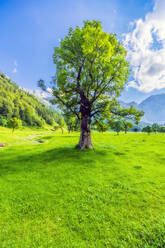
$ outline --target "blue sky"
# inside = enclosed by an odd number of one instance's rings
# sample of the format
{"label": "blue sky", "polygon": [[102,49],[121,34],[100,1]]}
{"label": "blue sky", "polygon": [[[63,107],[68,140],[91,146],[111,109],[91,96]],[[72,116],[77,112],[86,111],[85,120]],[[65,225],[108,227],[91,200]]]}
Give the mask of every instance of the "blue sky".
{"label": "blue sky", "polygon": [[[123,39],[123,35],[124,33],[128,34],[128,40],[129,40],[137,28],[138,23],[134,23],[134,27],[130,32],[130,22],[134,22],[140,20],[144,20],[148,14],[154,12],[155,5],[156,0],[101,0],[65,0],[61,1],[53,0],[30,0],[26,1],[22,0],[0,0],[0,28],[1,32],[0,45],[0,71],[8,75],[12,80],[16,82],[22,87],[29,89],[37,88],[37,81],[41,78],[49,82],[51,78],[55,73],[55,66],[52,61],[53,49],[54,47],[59,45],[59,40],[67,34],[69,27],[74,27],[77,25],[82,25],[83,21],[89,19],[89,20],[96,19],[101,21],[106,32],[114,32],[118,34],[119,39]],[[154,86],[150,91],[148,87],[139,86],[135,85],[137,80],[140,79],[141,74],[136,78],[137,72],[132,74],[130,87],[123,94],[123,100],[130,101],[134,100],[138,101],[153,93],[165,92],[164,87],[158,87]],[[134,55],[131,54],[131,50],[134,44],[129,44],[130,56],[130,61],[134,59]],[[160,45],[160,40],[154,44]],[[138,65],[133,64],[133,68]]]}

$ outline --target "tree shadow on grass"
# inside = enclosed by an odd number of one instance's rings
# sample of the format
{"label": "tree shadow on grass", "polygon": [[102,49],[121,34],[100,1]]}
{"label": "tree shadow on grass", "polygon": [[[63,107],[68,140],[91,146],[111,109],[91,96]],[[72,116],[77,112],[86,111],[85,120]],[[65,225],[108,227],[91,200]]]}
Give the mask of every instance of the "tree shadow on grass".
{"label": "tree shadow on grass", "polygon": [[44,137],[40,136],[39,138],[41,139],[48,140],[55,138],[53,137],[55,136],[42,136]]}
{"label": "tree shadow on grass", "polygon": [[10,154],[6,153],[1,155],[0,166],[0,176],[4,175],[2,174],[17,173],[23,171],[34,171],[40,169],[45,169],[49,167],[67,166],[66,165],[66,163],[69,167],[72,163],[73,166],[84,167],[95,166],[96,159],[97,160],[101,160],[102,156],[106,154],[107,153],[103,151],[89,150],[85,150],[83,151],[77,150],[73,147],[57,147],[59,148],[55,148],[42,152],[38,151],[35,153],[31,153],[31,150],[28,150],[24,153],[20,151],[17,155],[15,150],[11,151]]}
{"label": "tree shadow on grass", "polygon": [[68,135],[70,134],[66,135],[62,134],[60,135],[55,135],[54,138],[58,137],[59,138],[76,138],[78,143],[78,137],[75,135]]}

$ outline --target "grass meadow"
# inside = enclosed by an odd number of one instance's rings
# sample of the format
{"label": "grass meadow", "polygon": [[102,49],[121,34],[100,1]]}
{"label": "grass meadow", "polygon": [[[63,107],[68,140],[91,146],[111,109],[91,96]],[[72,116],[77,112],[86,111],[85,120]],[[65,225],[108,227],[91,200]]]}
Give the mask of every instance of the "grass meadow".
{"label": "grass meadow", "polygon": [[0,149],[0,248],[101,248],[105,247],[112,248],[165,248],[165,134],[158,134],[132,133],[116,135],[115,133],[101,133],[93,132],[92,136],[94,145],[94,150],[79,151],[74,149],[79,137],[79,133],[63,134],[57,133],[46,130],[35,130],[27,129],[15,131],[13,135],[10,129],[0,128],[0,144],[5,143],[6,147]]}

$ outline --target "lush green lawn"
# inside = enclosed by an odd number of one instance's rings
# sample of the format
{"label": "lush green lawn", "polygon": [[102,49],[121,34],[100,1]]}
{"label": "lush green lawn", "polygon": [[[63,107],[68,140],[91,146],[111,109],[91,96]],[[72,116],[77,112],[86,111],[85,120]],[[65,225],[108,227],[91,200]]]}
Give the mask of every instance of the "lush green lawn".
{"label": "lush green lawn", "polygon": [[[78,140],[78,134],[55,134],[48,131],[32,131],[28,130],[22,131],[16,131],[13,135],[10,130],[0,128],[0,143],[8,143],[7,147],[0,149],[0,248],[11,248],[15,247],[28,248],[95,248],[110,247],[119,248],[132,248],[165,247],[165,134],[138,134],[133,133],[116,135],[115,133],[93,134],[93,141],[96,148],[92,151],[80,151],[73,149]],[[40,139],[44,143],[37,143]]]}

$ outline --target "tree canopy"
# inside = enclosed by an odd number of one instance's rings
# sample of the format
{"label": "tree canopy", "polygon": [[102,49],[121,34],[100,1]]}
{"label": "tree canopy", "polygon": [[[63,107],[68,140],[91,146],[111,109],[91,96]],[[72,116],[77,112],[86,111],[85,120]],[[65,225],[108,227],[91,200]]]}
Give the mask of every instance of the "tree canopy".
{"label": "tree canopy", "polygon": [[142,130],[142,132],[147,132],[149,134],[153,131],[152,127],[148,125],[149,126],[144,127]]}
{"label": "tree canopy", "polygon": [[[96,120],[100,122],[121,114],[125,116],[129,111],[121,109],[116,99],[120,94],[121,90],[123,90],[128,78],[129,72],[129,64],[126,58],[126,51],[122,45],[117,39],[116,34],[109,34],[103,31],[101,23],[95,20],[93,21],[85,21],[83,27],[70,28],[68,35],[60,42],[60,46],[55,48],[53,58],[56,65],[56,74],[53,80],[53,86],[52,86],[54,98],[53,102],[59,105],[63,112],[66,112],[76,116],[80,121],[80,126],[81,132],[79,146],[81,149],[93,147],[90,134],[90,125],[92,120]],[[40,79],[39,84],[42,89],[46,89],[44,82]],[[134,111],[130,115],[132,116],[138,113]]]}

